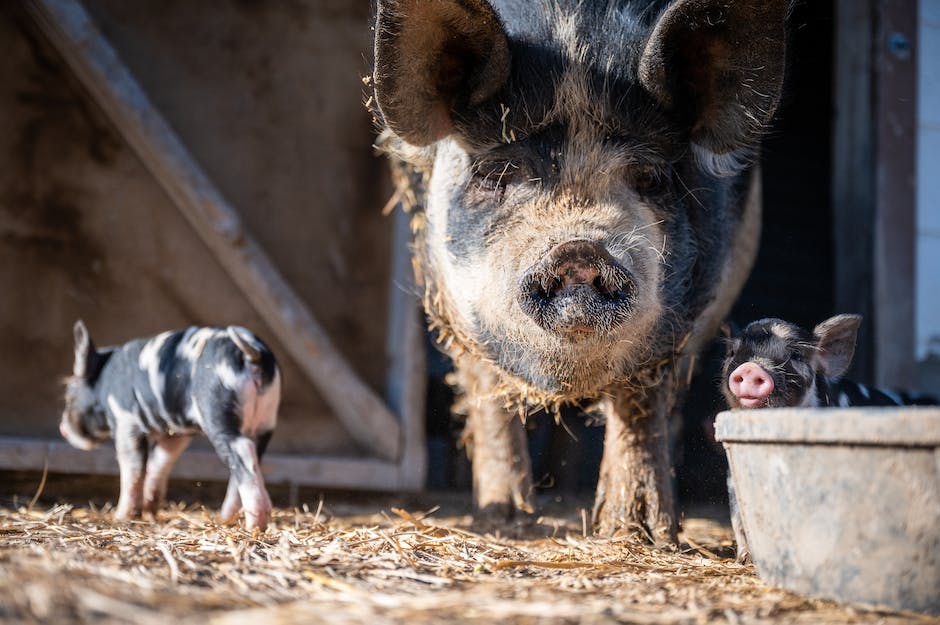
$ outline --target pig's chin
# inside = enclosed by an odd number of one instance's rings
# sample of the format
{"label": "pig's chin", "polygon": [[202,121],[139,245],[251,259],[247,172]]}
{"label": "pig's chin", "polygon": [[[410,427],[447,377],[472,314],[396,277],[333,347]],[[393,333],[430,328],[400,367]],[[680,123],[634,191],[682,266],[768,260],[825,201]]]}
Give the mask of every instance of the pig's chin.
{"label": "pig's chin", "polygon": [[736,401],[741,408],[748,409],[755,409],[764,407],[767,402],[766,398],[761,398],[742,396],[737,396]]}
{"label": "pig's chin", "polygon": [[651,351],[648,346],[616,333],[599,333],[586,329],[582,332],[576,332],[533,343],[509,341],[488,341],[490,357],[501,369],[547,395],[571,400],[593,396],[613,384],[626,381],[630,378],[632,372],[627,363],[649,362]]}
{"label": "pig's chin", "polygon": [[650,298],[629,311],[615,324],[600,324],[594,319],[584,319],[582,323],[566,323],[563,330],[557,327],[545,328],[527,315],[511,315],[509,323],[482,324],[489,329],[478,344],[483,346],[484,356],[505,372],[521,381],[527,396],[539,391],[549,397],[562,401],[593,397],[613,384],[630,383],[632,379],[658,361],[656,336],[659,307],[654,299]]}

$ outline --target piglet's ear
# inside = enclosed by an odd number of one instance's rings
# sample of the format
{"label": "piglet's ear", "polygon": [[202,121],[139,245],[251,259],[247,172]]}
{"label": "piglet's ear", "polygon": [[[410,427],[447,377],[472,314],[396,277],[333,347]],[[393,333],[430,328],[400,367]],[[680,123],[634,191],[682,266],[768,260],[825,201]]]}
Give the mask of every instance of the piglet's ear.
{"label": "piglet's ear", "polygon": [[454,114],[482,103],[494,94],[508,79],[510,64],[508,41],[497,14],[486,0],[379,0],[375,32],[375,55],[374,84],[376,100],[385,122],[398,136],[414,146],[426,146],[452,133]]}
{"label": "piglet's ear", "polygon": [[77,377],[85,377],[88,371],[88,364],[91,357],[95,352],[95,348],[83,320],[77,320],[73,329],[75,358],[73,366],[73,374]]}
{"label": "piglet's ear", "polygon": [[729,356],[736,351],[740,344],[740,340],[736,340],[732,325],[728,322],[723,322],[719,327],[719,333],[722,342],[725,347],[726,356]]}
{"label": "piglet's ear", "polygon": [[817,357],[824,374],[833,377],[838,377],[844,374],[851,363],[854,353],[857,340],[857,332],[862,319],[861,315],[847,314],[841,314],[833,317],[817,325],[814,331],[816,337],[818,350]]}
{"label": "piglet's ear", "polygon": [[715,154],[723,154],[752,145],[771,118],[779,101],[785,66],[787,0],[680,0],[670,5],[660,18],[646,44],[639,65],[639,78],[648,91],[666,108],[672,111],[691,127],[691,139],[693,143]]}

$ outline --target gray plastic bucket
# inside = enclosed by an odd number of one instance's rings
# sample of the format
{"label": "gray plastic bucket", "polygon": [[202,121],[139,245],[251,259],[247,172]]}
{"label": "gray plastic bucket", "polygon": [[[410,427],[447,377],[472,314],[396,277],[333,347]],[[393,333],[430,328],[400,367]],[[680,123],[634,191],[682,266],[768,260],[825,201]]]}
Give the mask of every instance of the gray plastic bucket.
{"label": "gray plastic bucket", "polygon": [[765,582],[805,595],[940,615],[940,408],[904,408],[786,409],[745,410],[718,414],[715,436],[726,448],[743,527],[757,572]]}

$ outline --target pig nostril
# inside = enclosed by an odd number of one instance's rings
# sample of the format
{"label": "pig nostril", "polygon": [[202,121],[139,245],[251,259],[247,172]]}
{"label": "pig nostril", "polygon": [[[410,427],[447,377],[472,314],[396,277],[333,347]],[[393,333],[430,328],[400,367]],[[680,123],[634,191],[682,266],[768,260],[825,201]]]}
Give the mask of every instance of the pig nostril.
{"label": "pig nostril", "polygon": [[560,291],[563,286],[561,278],[557,276],[550,279],[546,285],[539,289],[539,295],[546,299],[551,299]]}
{"label": "pig nostril", "polygon": [[591,283],[591,286],[599,293],[605,296],[610,297],[616,294],[615,290],[611,288],[609,284],[604,280],[602,276],[598,275]]}

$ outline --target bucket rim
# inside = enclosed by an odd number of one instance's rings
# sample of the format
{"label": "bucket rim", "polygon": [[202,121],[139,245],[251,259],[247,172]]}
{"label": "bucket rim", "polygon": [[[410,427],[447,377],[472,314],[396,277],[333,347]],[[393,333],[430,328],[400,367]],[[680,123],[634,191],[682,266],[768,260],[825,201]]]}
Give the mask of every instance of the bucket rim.
{"label": "bucket rim", "polygon": [[805,408],[776,408],[724,411],[717,415],[715,425],[715,439],[723,443],[796,443],[922,447],[940,447],[940,407],[901,406],[897,407]]}

